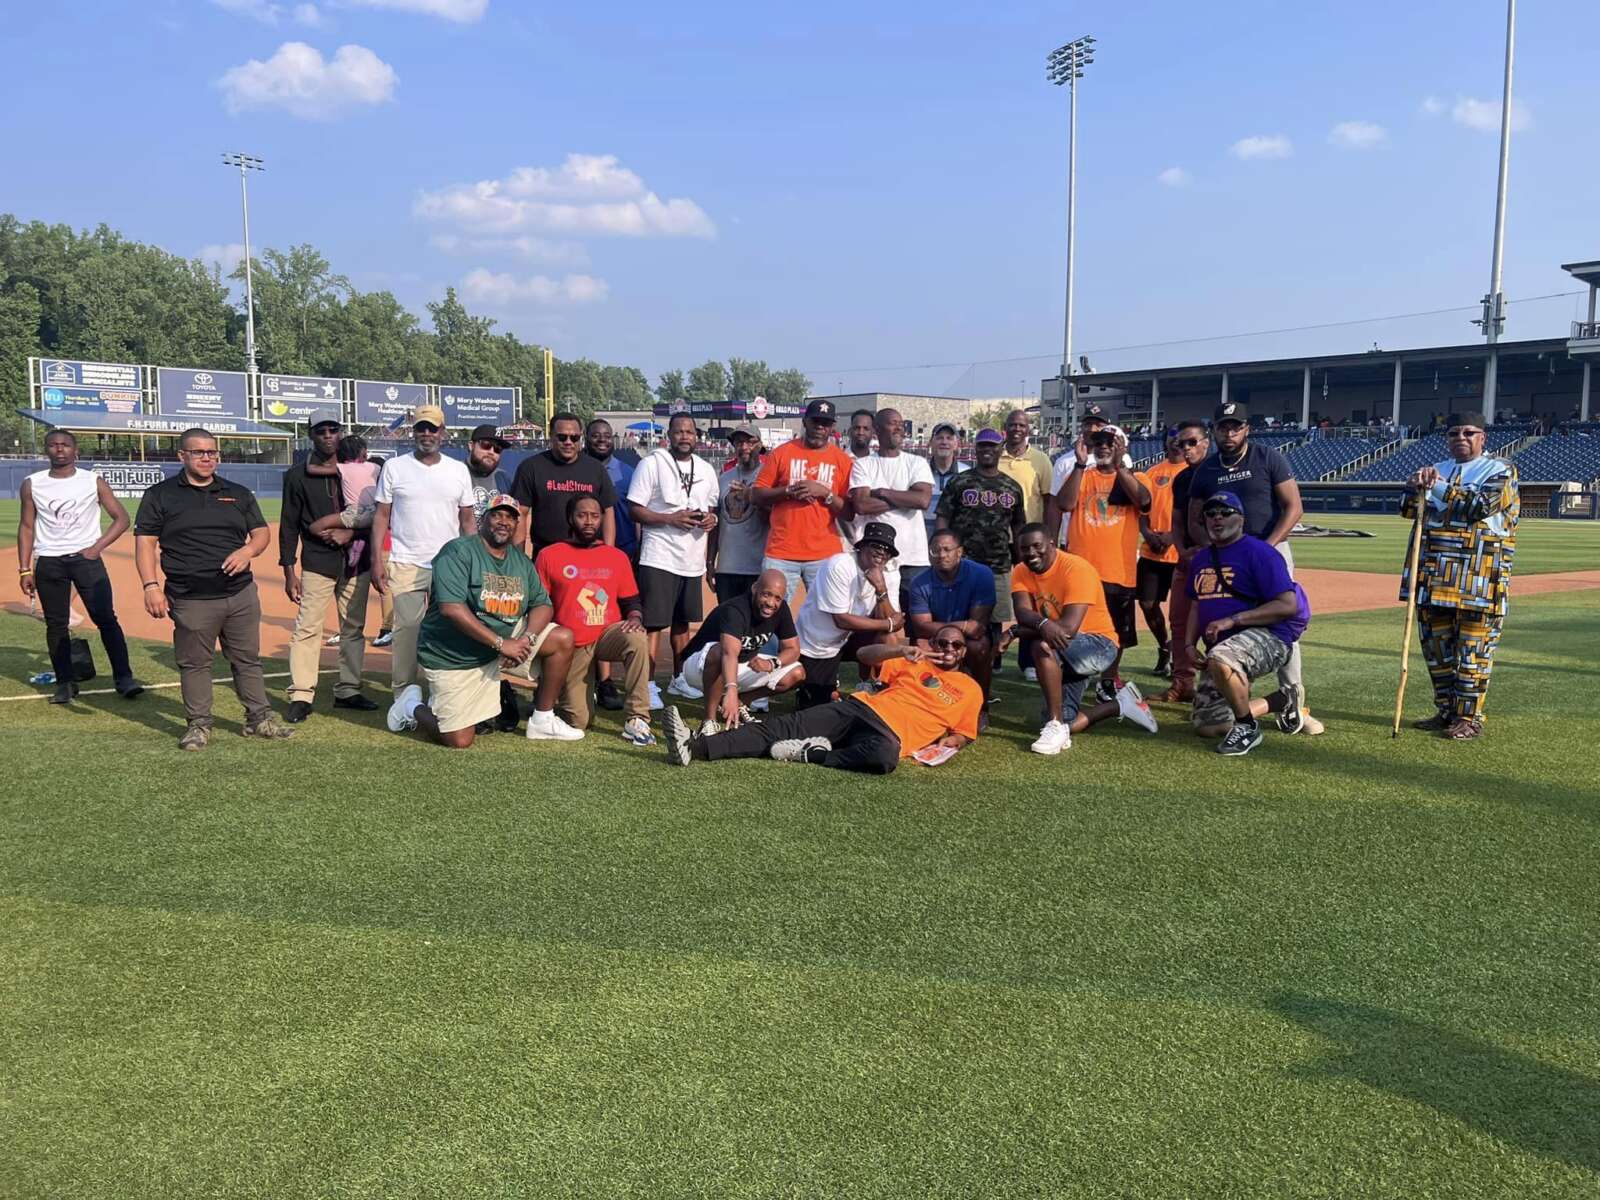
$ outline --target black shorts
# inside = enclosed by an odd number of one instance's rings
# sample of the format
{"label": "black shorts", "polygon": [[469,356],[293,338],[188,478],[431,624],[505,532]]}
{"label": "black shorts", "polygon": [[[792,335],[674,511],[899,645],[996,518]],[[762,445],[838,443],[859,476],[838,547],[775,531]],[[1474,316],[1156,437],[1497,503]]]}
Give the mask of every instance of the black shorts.
{"label": "black shorts", "polygon": [[1141,557],[1137,562],[1136,591],[1139,603],[1144,606],[1158,605],[1167,599],[1170,593],[1174,574],[1177,563],[1152,560]]}
{"label": "black shorts", "polygon": [[674,625],[695,623],[703,619],[703,576],[684,577],[666,570],[642,565],[638,571],[645,630],[654,632]]}
{"label": "black shorts", "polygon": [[1137,589],[1103,582],[1103,590],[1111,621],[1117,633],[1121,648],[1125,650],[1137,645]]}
{"label": "black shorts", "polygon": [[758,575],[728,574],[718,571],[716,575],[716,585],[715,589],[718,603],[723,603],[749,592],[759,577]]}
{"label": "black shorts", "polygon": [[812,657],[802,654],[799,660],[806,674],[799,688],[796,707],[803,708],[829,703],[837,689],[840,663],[846,661],[857,662],[857,651],[867,645],[875,644],[877,635],[855,632],[837,654],[827,657]]}

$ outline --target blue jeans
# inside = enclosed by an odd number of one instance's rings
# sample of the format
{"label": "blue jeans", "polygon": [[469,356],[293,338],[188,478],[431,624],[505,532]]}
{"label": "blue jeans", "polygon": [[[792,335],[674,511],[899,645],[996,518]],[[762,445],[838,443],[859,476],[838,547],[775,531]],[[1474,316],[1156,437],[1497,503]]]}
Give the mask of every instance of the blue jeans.
{"label": "blue jeans", "polygon": [[[1097,678],[1116,661],[1118,646],[1105,636],[1080,633],[1072,638],[1065,651],[1053,651],[1062,670],[1062,720],[1069,724],[1080,712],[1084,692],[1089,681]],[[1052,653],[1047,643],[1040,639],[1036,643],[1037,653]]]}
{"label": "blue jeans", "polygon": [[786,601],[792,601],[799,582],[804,582],[808,595],[812,590],[816,578],[827,558],[810,561],[785,560],[768,556],[763,559],[762,570],[777,570],[786,577]]}

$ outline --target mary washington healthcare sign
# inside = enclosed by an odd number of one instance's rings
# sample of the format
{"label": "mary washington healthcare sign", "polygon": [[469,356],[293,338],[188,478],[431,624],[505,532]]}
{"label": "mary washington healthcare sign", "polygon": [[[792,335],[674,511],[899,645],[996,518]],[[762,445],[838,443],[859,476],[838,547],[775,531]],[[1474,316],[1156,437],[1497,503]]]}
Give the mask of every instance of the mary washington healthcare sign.
{"label": "mary washington healthcare sign", "polygon": [[471,385],[439,385],[440,404],[445,414],[446,426],[454,428],[470,428],[480,424],[509,425],[515,420],[516,404],[519,389],[512,387],[498,387]]}

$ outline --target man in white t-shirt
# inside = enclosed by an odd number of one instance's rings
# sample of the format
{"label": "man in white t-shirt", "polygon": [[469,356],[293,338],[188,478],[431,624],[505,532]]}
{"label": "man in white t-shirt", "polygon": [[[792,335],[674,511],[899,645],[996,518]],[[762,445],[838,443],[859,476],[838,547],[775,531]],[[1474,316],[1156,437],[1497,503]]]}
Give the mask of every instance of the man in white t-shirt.
{"label": "man in white t-shirt", "polygon": [[902,641],[906,617],[893,606],[886,569],[897,554],[895,530],[885,522],[869,520],[854,550],[833,556],[823,564],[796,617],[805,679],[799,689],[797,708],[829,703],[836,689],[840,661],[855,661],[856,651],[867,645]]}
{"label": "man in white t-shirt", "polygon": [[901,415],[892,408],[878,410],[874,418],[879,450],[867,458],[855,460],[850,481],[853,510],[863,518],[888,524],[894,531],[899,557],[886,573],[892,597],[901,613],[906,612],[906,593],[912,579],[930,567],[925,516],[933,494],[933,477],[928,462],[920,456],[902,451],[906,431]]}
{"label": "man in white t-shirt", "polygon": [[413,418],[414,453],[392,457],[383,466],[375,496],[376,505],[371,530],[372,583],[379,593],[390,596],[392,603],[391,679],[395,694],[418,681],[417,645],[420,626],[428,608],[434,555],[450,540],[476,532],[475,495],[467,465],[441,454],[445,417],[440,407],[426,404],[416,409]]}
{"label": "man in white t-shirt", "polygon": [[669,421],[665,446],[646,456],[635,470],[627,494],[629,512],[640,530],[639,581],[644,626],[649,634],[652,665],[656,661],[661,631],[669,629],[673,658],[673,693],[695,699],[704,694],[680,681],[684,650],[690,639],[690,626],[703,620],[703,591],[709,531],[716,526],[719,492],[716,469],[693,452],[700,434],[692,415],[676,414]]}

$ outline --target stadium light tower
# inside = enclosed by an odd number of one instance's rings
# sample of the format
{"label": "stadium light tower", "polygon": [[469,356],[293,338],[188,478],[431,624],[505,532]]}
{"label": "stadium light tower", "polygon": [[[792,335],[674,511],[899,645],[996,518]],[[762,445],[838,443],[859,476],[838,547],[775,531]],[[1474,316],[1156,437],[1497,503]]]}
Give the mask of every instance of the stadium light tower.
{"label": "stadium light tower", "polygon": [[1498,356],[1496,345],[1505,323],[1505,305],[1502,286],[1503,244],[1507,200],[1515,28],[1515,0],[1507,0],[1507,21],[1505,43],[1503,87],[1495,226],[1493,242],[1490,291],[1483,299],[1482,317],[1474,322],[1482,327],[1489,347],[1489,353],[1485,371],[1483,407],[1486,419],[1494,420],[1497,402],[1498,380]]}
{"label": "stadium light tower", "polygon": [[1053,50],[1047,58],[1047,80],[1054,85],[1067,85],[1069,92],[1069,155],[1068,172],[1066,285],[1063,355],[1059,377],[1060,395],[1067,412],[1070,439],[1075,443],[1079,432],[1075,393],[1072,383],[1072,345],[1074,282],[1076,148],[1076,82],[1083,77],[1083,68],[1093,61],[1095,37],[1083,36]]}
{"label": "stadium light tower", "polygon": [[223,154],[223,164],[239,169],[243,212],[244,260],[246,275],[246,364],[248,375],[255,376],[258,370],[255,347],[254,314],[248,212],[247,178],[250,171],[264,171],[264,161],[258,157],[236,152]]}

